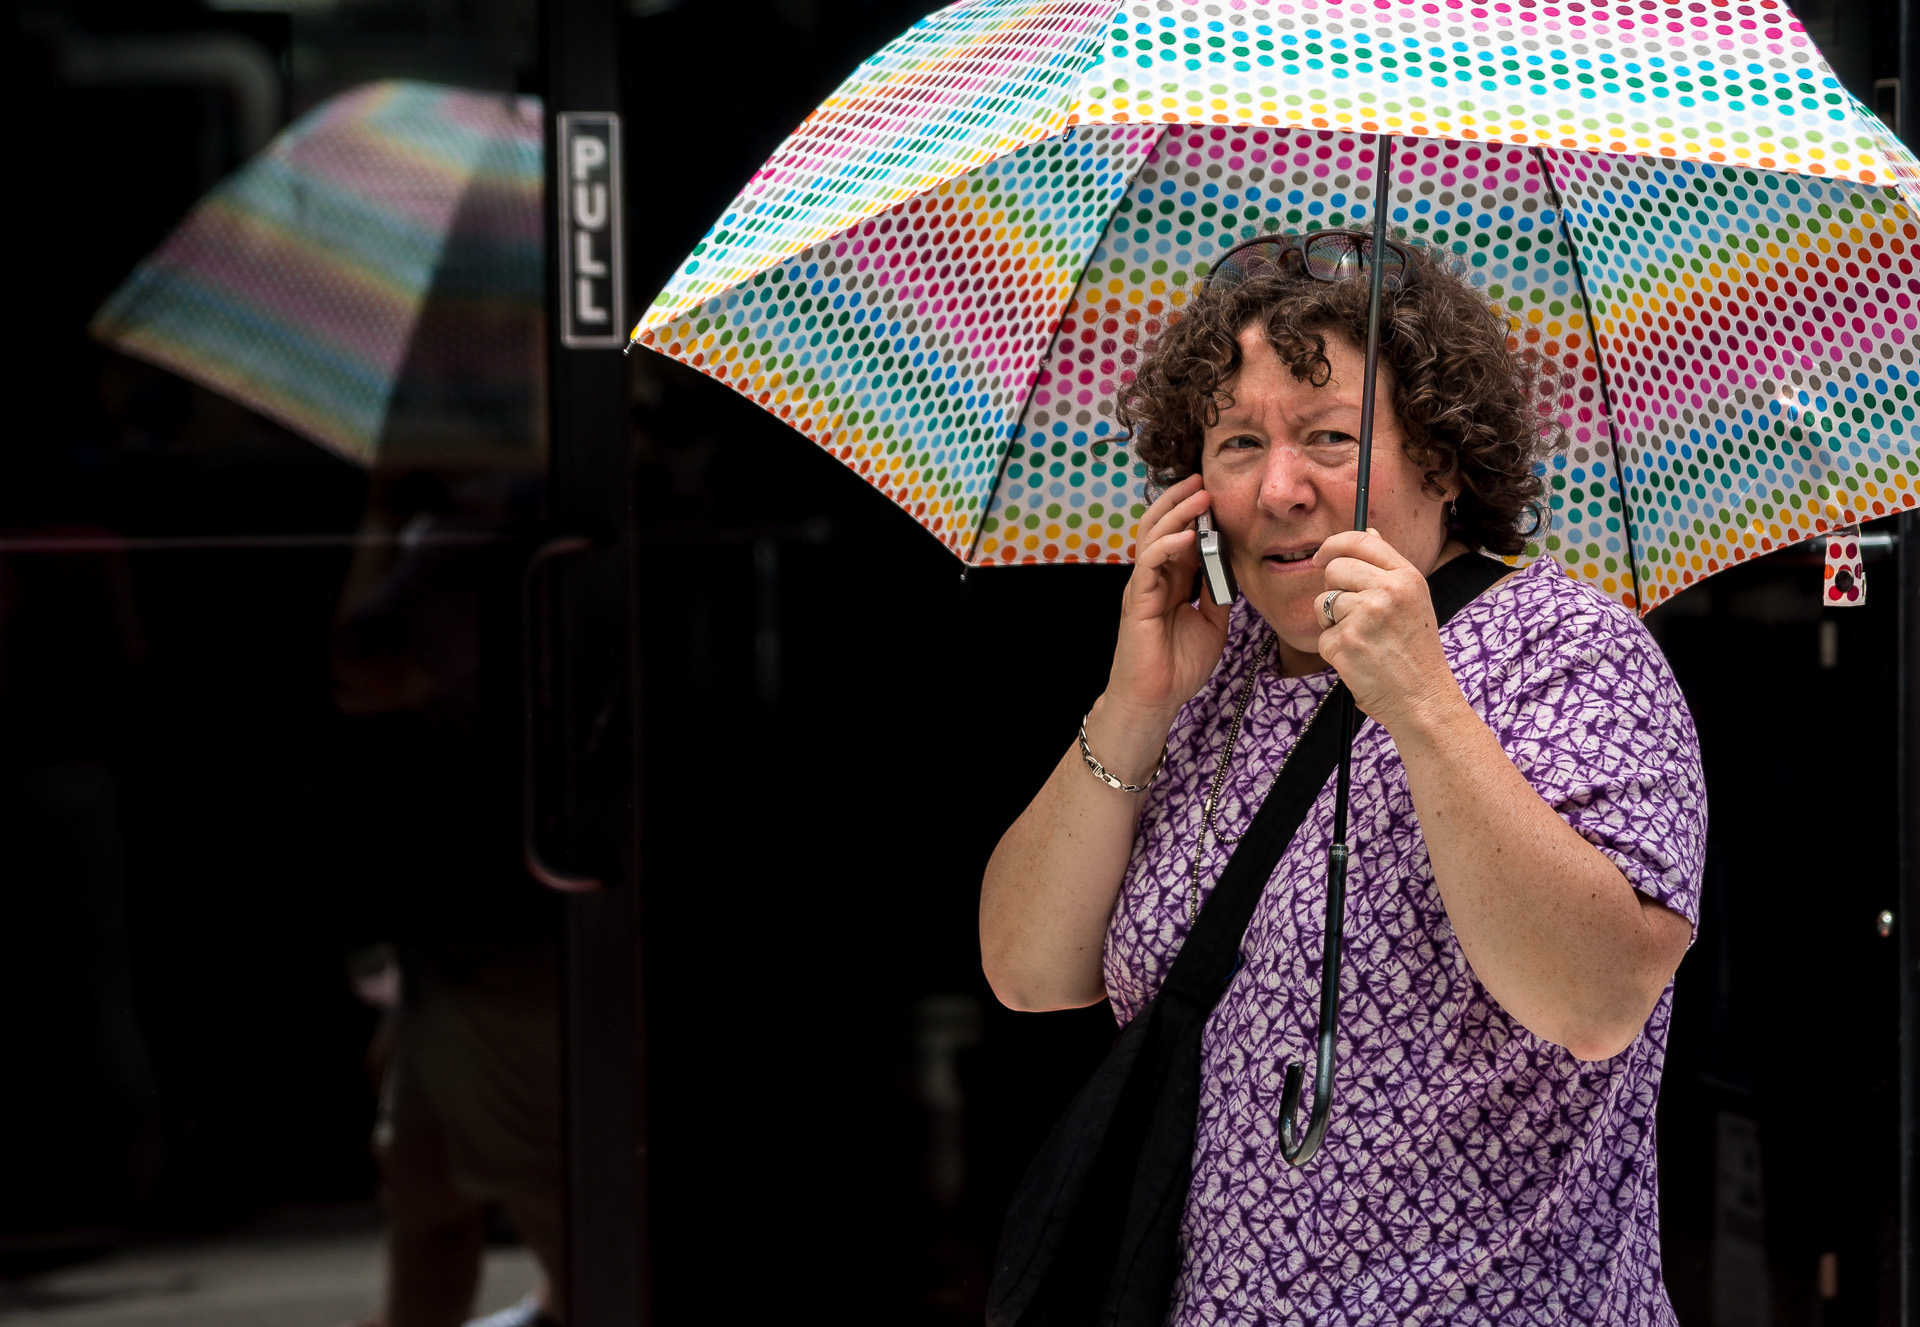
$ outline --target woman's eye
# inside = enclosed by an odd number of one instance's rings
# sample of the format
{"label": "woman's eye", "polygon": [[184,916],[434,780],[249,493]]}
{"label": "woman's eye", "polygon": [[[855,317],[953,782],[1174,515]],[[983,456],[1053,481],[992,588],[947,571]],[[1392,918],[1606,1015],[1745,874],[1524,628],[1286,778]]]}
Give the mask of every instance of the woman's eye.
{"label": "woman's eye", "polygon": [[1248,435],[1237,435],[1224,440],[1220,445],[1221,451],[1251,449],[1258,448],[1260,444],[1258,440]]}
{"label": "woman's eye", "polygon": [[1314,447],[1337,448],[1353,445],[1356,441],[1353,436],[1337,430],[1321,430],[1309,436],[1308,445]]}

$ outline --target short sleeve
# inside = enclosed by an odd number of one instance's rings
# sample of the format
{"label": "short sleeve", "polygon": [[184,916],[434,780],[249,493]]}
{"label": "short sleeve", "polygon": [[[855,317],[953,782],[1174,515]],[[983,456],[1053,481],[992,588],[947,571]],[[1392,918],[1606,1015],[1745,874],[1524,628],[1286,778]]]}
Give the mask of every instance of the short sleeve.
{"label": "short sleeve", "polygon": [[1614,862],[1634,889],[1697,924],[1707,825],[1707,806],[1697,733],[1684,698],[1656,642],[1635,617],[1597,597],[1572,609],[1526,661],[1505,720],[1494,724],[1511,759],[1540,794],[1578,832]]}

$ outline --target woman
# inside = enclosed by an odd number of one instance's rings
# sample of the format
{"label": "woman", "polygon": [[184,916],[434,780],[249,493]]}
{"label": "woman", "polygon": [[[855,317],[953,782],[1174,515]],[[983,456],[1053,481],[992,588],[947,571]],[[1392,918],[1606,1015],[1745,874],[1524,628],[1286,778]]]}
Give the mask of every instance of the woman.
{"label": "woman", "polygon": [[[1003,1003],[1032,1011],[1111,1001],[1123,1023],[1151,1000],[1212,884],[1336,674],[1368,718],[1354,744],[1343,1011],[1331,1130],[1310,1165],[1284,1165],[1277,1131],[1283,1065],[1311,1061],[1333,795],[1330,781],[1277,868],[1241,944],[1242,963],[1207,1023],[1197,1132],[1171,1323],[1671,1323],[1659,1269],[1653,1118],[1674,970],[1691,940],[1705,843],[1705,803],[1694,727],[1663,657],[1634,615],[1540,559],[1436,626],[1425,576],[1471,548],[1517,553],[1540,487],[1532,469],[1541,427],[1526,367],[1508,348],[1505,317],[1423,251],[1394,247],[1382,325],[1368,531],[1352,531],[1368,291],[1358,235],[1325,239],[1260,241],[1230,253],[1144,358],[1118,406],[1148,466],[1180,477],[1145,511],[1108,684],[1049,780],[997,847],[984,881],[980,924],[985,972]],[[1230,610],[1188,599],[1199,564],[1193,522],[1210,511],[1243,596]]]}

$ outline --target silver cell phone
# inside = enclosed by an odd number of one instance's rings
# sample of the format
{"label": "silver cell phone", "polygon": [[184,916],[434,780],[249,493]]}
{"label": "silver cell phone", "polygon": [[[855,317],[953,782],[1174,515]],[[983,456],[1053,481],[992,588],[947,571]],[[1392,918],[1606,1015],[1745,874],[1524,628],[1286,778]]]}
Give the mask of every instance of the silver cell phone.
{"label": "silver cell phone", "polygon": [[1210,512],[1202,512],[1195,521],[1203,576],[1208,594],[1217,606],[1230,606],[1238,596],[1237,587],[1225,553],[1221,534],[1213,526]]}

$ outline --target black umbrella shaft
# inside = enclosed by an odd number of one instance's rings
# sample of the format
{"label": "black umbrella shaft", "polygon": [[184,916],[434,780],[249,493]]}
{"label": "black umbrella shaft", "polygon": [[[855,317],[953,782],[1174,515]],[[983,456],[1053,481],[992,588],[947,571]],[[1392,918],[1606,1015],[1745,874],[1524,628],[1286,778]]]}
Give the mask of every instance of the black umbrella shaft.
{"label": "black umbrella shaft", "polygon": [[[1369,265],[1369,314],[1365,352],[1355,498],[1354,529],[1366,530],[1367,524],[1385,263],[1379,260],[1386,251],[1388,208],[1393,137],[1383,133],[1378,140],[1375,183],[1373,193],[1372,246]],[[1350,747],[1356,721],[1351,699],[1345,698],[1343,755],[1337,771],[1334,843],[1345,848],[1350,778]],[[1340,926],[1340,920],[1330,909],[1328,922],[1330,935]]]}
{"label": "black umbrella shaft", "polygon": [[1385,265],[1379,258],[1386,250],[1390,180],[1393,136],[1382,133],[1378,139],[1369,277],[1369,311],[1362,396],[1354,524],[1354,529],[1365,530],[1367,525],[1375,397]]}
{"label": "black umbrella shaft", "polygon": [[[1312,1104],[1306,1129],[1299,1131],[1296,1117],[1304,1078],[1301,1065],[1287,1069],[1281,1104],[1281,1154],[1290,1165],[1302,1165],[1318,1151],[1329,1121],[1336,1038],[1344,922],[1345,881],[1349,852],[1346,840],[1351,773],[1351,746],[1359,716],[1350,693],[1341,694],[1341,756],[1337,768],[1333,836],[1328,862],[1328,887]],[[1381,134],[1378,139],[1371,250],[1369,257],[1369,315],[1365,354],[1355,500],[1354,529],[1366,530],[1384,275],[1392,147],[1392,135]]]}

